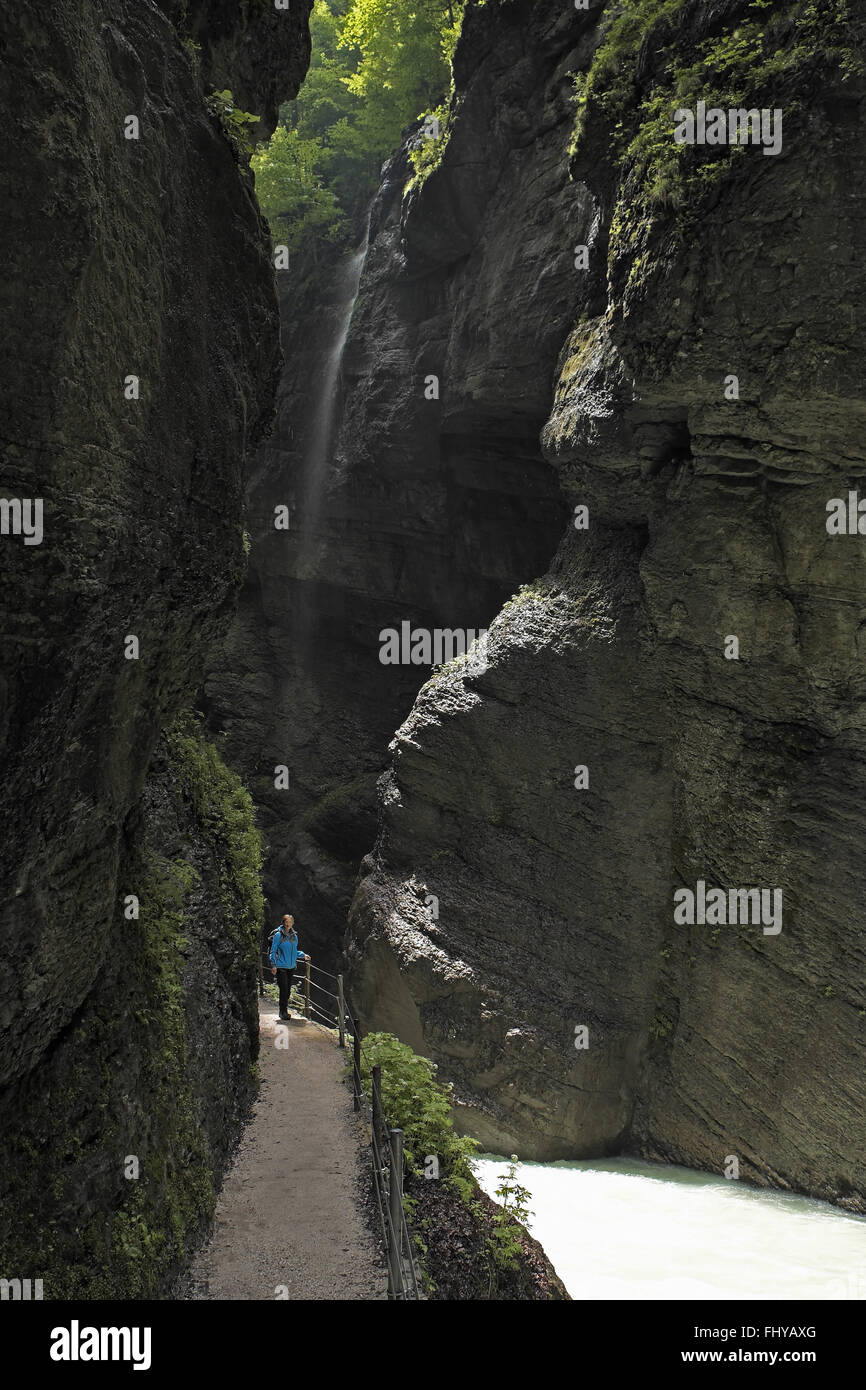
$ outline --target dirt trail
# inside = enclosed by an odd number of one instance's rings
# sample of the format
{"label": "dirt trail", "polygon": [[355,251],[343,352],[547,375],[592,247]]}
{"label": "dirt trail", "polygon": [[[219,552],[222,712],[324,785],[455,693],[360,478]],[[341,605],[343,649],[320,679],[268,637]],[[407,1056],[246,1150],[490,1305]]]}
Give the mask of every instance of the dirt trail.
{"label": "dirt trail", "polygon": [[[217,1300],[276,1299],[279,1286],[286,1286],[289,1299],[368,1300],[386,1298],[387,1277],[359,1208],[360,1128],[353,1112],[350,1092],[341,1079],[345,1056],[327,1033],[302,1019],[293,1019],[288,1026],[277,1023],[277,1005],[260,999],[260,1055],[261,1093],[218,1201],[213,1234],[193,1262],[185,1278],[186,1298]],[[278,1036],[289,1034],[286,1047],[277,1047]]]}

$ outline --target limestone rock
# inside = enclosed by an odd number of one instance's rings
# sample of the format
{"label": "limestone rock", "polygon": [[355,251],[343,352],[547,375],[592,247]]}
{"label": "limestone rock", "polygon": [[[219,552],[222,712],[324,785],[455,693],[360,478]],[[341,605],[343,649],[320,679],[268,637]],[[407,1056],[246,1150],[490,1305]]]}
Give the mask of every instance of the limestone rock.
{"label": "limestone rock", "polygon": [[[4,1132],[27,1135],[48,1090],[86,1109],[91,1066],[125,1067],[130,1089],[152,1061],[143,1031],[115,1057],[99,1055],[102,1013],[119,1004],[125,938],[122,900],[138,889],[129,874],[131,837],[159,733],[198,686],[209,647],[225,630],[243,570],[243,496],[246,460],[269,422],[279,365],[278,314],[267,232],[233,145],[204,101],[208,82],[229,81],[233,41],[244,52],[237,94],[252,106],[258,20],[242,20],[251,6],[194,5],[202,25],[220,11],[213,52],[199,69],[177,6],[74,0],[64,5],[7,8],[0,23],[7,94],[2,140],[9,185],[2,228],[6,357],[3,376],[2,488],[5,499],[39,499],[44,505],[44,537],[34,546],[15,533],[0,537],[3,572],[0,725],[4,771],[0,913],[0,1071]],[[261,113],[296,92],[308,59],[307,0],[294,4],[281,47],[265,55]],[[249,1085],[249,1040],[237,1051],[230,1032],[218,1096],[203,1082],[204,1128],[221,1128],[224,1103]],[[83,1034],[96,1051],[79,1074],[75,1038]],[[48,1129],[40,1142],[60,1146],[64,1137]],[[113,1076],[109,1113],[123,1082]]]}
{"label": "limestone rock", "polygon": [[[355,1005],[374,1028],[391,1028],[435,1061],[455,1085],[463,1124],[491,1148],[543,1159],[631,1152],[717,1171],[736,1153],[744,1179],[804,1191],[866,1211],[866,1157],[862,1137],[866,1008],[858,865],[864,838],[862,664],[864,557],[862,537],[828,535],[826,502],[864,485],[864,349],[862,321],[863,78],[818,81],[804,68],[781,78],[789,117],[781,156],[740,149],[702,202],[677,204],[677,188],[647,190],[638,165],[615,156],[617,135],[599,106],[572,161],[574,213],[565,242],[596,245],[581,292],[572,295],[542,444],[570,507],[588,506],[589,530],[569,526],[550,565],[492,624],[486,670],[433,675],[397,734],[380,790],[380,834],[353,902],[350,941]],[[542,208],[570,154],[562,130],[550,123],[539,137],[531,182],[514,158],[499,170],[496,198],[515,212],[509,292],[514,311],[500,357],[519,360],[527,340],[524,303],[558,322],[562,299],[525,267],[528,208]],[[771,937],[759,925],[679,926],[673,920],[674,891],[702,880],[724,888],[781,888],[784,929]],[[670,26],[682,64],[746,14],[743,4],[685,5]],[[670,56],[657,33],[616,67],[637,111]],[[436,172],[436,208],[457,204],[463,177],[456,130]],[[429,260],[435,235],[421,195],[410,209],[405,242]],[[488,390],[463,388],[465,430],[492,409]],[[501,277],[503,246],[483,240],[477,279]],[[542,21],[518,5],[527,59]],[[739,376],[740,398],[725,398],[728,375]],[[739,637],[739,660],[725,659],[728,636]],[[577,766],[589,767],[589,787],[575,787]]]}

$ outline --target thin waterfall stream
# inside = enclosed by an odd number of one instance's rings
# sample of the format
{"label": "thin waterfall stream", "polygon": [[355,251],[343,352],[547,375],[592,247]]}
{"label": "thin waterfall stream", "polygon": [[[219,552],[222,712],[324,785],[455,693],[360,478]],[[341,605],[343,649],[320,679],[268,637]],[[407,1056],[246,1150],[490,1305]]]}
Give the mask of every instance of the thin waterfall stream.
{"label": "thin waterfall stream", "polygon": [[321,519],[341,398],[340,383],[343,360],[368,249],[369,220],[362,241],[354,253],[340,268],[340,291],[334,325],[334,335],[321,370],[317,403],[309,435],[302,474],[302,529],[299,557],[299,569],[302,574],[310,568],[314,553],[317,529]]}

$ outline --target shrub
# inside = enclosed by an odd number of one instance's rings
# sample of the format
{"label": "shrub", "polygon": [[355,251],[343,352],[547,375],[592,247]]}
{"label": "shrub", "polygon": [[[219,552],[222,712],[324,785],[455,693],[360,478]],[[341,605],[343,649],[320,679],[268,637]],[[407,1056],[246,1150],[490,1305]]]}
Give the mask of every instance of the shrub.
{"label": "shrub", "polygon": [[409,1172],[418,1175],[423,1173],[425,1157],[435,1155],[439,1162],[441,1180],[456,1190],[467,1203],[475,1195],[475,1182],[469,1161],[479,1146],[474,1139],[456,1134],[451,1117],[450,1089],[434,1080],[435,1065],[389,1033],[373,1033],[363,1040],[361,1068],[364,1087],[370,1091],[372,1066],[379,1065],[382,1069],[382,1101],[384,1113],[390,1125],[403,1129],[406,1161]]}

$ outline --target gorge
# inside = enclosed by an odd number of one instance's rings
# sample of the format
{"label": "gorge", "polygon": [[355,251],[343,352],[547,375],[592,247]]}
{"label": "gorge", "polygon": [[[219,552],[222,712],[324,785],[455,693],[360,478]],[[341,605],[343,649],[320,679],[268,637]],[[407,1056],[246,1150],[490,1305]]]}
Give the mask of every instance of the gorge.
{"label": "gorge", "polygon": [[[855,710],[859,553],[830,550],[822,536],[826,497],[862,466],[859,331],[848,308],[857,290],[859,78],[827,80],[803,117],[799,93],[814,75],[796,63],[751,81],[749,107],[769,89],[785,94],[786,149],[773,161],[743,148],[694,177],[618,157],[612,110],[665,90],[666,64],[725,51],[726,35],[755,19],[752,5],[648,7],[608,38],[598,15],[516,3],[468,10],[454,60],[455,92],[439,162],[418,184],[404,149],[386,167],[371,219],[369,250],[345,354],[345,399],[315,574],[292,574],[291,584],[319,584],[327,652],[316,672],[280,673],[292,695],[263,711],[220,696],[221,670],[208,679],[221,719],[233,721],[226,754],[248,780],[255,772],[245,748],[288,722],[301,799],[270,827],[279,887],[336,937],[351,895],[352,984],[360,1014],[434,1058],[454,1085],[459,1122],[491,1148],[542,1159],[629,1152],[717,1171],[734,1150],[751,1182],[786,1186],[863,1210],[862,1078],[863,960],[846,891],[862,805],[854,769],[863,743]],[[490,627],[487,669],[468,677],[452,662],[417,692],[404,667],[386,685],[373,663],[374,631],[397,622]],[[770,942],[737,931],[713,938],[675,928],[670,905],[678,884],[698,880],[784,889],[786,930]],[[273,562],[253,549],[260,590],[242,607],[227,665],[248,640]],[[795,8],[775,6],[773,39],[794,45]],[[576,72],[592,97],[576,144],[572,95]],[[379,833],[372,849],[372,791],[394,728],[391,763],[379,785]],[[577,1024],[589,1025],[591,1046],[579,1055],[570,1044]],[[573,764],[590,766],[590,788],[574,791]],[[427,373],[441,377],[441,400],[424,398]],[[723,660],[729,633],[739,634],[740,662]],[[722,55],[724,78],[745,84],[746,74]],[[588,272],[575,270],[574,245],[589,247]],[[585,531],[567,520],[579,505],[590,511]],[[856,46],[856,21],[831,36]],[[767,1031],[766,990],[772,990],[774,1027]],[[735,370],[742,394],[725,390]]]}
{"label": "gorge", "polygon": [[[861,77],[845,69],[863,24],[851,15],[822,33],[828,68],[820,83],[802,45],[816,35],[794,5],[773,5],[766,36],[750,3],[635,5],[626,17],[514,2],[468,8],[454,59],[454,93],[437,163],[418,179],[409,160],[414,132],[384,169],[345,355],[343,408],[312,569],[254,544],[251,582],[208,692],[227,755],[267,810],[271,898],[301,903],[316,950],[337,953],[347,906],[353,996],[362,1017],[435,1059],[454,1087],[458,1123],[492,1149],[545,1159],[628,1153],[715,1171],[736,1151],[744,1177],[864,1209],[862,948],[855,925],[862,716],[858,711],[861,553],[827,544],[825,503],[862,473],[863,386],[858,325]],[[681,88],[713,77],[747,106],[785,107],[785,149],[770,161],[747,147],[676,166],[654,120],[677,73]],[[785,892],[785,931],[712,933],[673,922],[673,893],[696,880]],[[489,627],[486,668],[467,674],[453,661],[420,685],[410,667],[377,668],[376,635],[400,624]],[[291,663],[291,627],[276,616],[278,579],[303,609],[318,604],[320,652],[300,671]],[[290,811],[257,785],[259,749],[279,746],[298,777]],[[286,410],[300,396],[287,343]],[[424,397],[428,374],[441,378],[440,400]],[[575,1026],[588,1026],[590,1047],[572,1048]],[[589,787],[575,790],[574,764],[589,768]],[[253,495],[273,487],[260,467]],[[733,633],[740,660],[724,660]]]}
{"label": "gorge", "polygon": [[[866,955],[859,923],[866,750],[866,604],[856,499],[866,486],[862,223],[866,23],[853,0],[608,0],[588,8],[544,0],[468,0],[458,27],[449,96],[431,86],[382,164],[370,155],[372,201],[336,194],[363,117],[322,165],[297,109],[314,33],[345,19],[351,2],[78,1],[36,23],[20,12],[2,20],[20,94],[6,137],[18,195],[2,234],[8,258],[7,308],[20,323],[5,385],[2,729],[5,755],[0,1186],[4,1267],[45,1278],[47,1295],[154,1297],[202,1232],[256,1087],[256,939],[290,910],[317,965],[342,973],[365,1032],[390,1033],[436,1064],[461,1134],[532,1163],[658,1163],[722,1178],[733,1155],[741,1182],[866,1213]],[[673,113],[699,109],[784,115],[784,145],[676,140]],[[292,129],[306,240],[242,141],[245,115],[275,159]],[[332,50],[314,62],[308,120],[337,131]],[[11,526],[12,498],[44,501],[44,535]],[[701,884],[728,920],[687,910]],[[141,1154],[149,1182],[133,1188],[122,1160]],[[123,138],[128,112],[140,114],[141,139]],[[127,374],[140,377],[141,399],[123,398]],[[72,924],[59,953],[56,920]]]}

